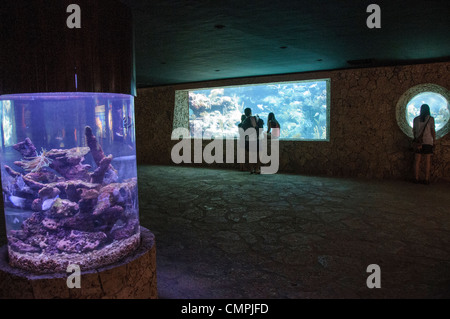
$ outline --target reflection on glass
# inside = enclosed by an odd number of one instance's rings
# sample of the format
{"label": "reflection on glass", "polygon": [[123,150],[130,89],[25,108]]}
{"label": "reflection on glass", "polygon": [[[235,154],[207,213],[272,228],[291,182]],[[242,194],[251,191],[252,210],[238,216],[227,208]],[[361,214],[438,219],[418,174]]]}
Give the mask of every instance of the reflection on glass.
{"label": "reflection on glass", "polygon": [[14,116],[14,108],[13,101],[5,100],[0,102],[2,114],[1,128],[2,136],[2,142],[3,146],[9,146],[15,143],[15,131],[13,130]]}

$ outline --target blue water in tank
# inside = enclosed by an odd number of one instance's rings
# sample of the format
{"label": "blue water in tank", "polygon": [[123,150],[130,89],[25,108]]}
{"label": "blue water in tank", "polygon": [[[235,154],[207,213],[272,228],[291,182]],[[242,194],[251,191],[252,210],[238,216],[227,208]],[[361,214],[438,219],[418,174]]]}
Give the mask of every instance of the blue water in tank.
{"label": "blue water in tank", "polygon": [[139,245],[139,220],[134,109],[134,96],[121,94],[91,93],[41,93],[5,95],[0,96],[1,124],[1,177],[10,265],[38,273],[66,272],[68,265],[75,264],[83,270],[92,269],[114,263],[134,251]]}

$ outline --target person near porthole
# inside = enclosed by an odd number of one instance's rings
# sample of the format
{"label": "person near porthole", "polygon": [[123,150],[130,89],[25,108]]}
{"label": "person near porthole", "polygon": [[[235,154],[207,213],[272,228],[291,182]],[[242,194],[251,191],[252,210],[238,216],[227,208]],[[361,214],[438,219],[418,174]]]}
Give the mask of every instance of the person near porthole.
{"label": "person near porthole", "polygon": [[[421,144],[415,151],[414,174],[414,182],[417,183],[421,182],[425,184],[430,184],[431,156],[434,152],[434,147],[436,139],[435,124],[434,116],[433,118],[430,113],[430,107],[426,104],[422,104],[420,111],[420,115],[414,118],[413,123],[413,131],[414,139],[421,139]],[[420,166],[421,160],[423,156],[425,160],[425,180],[421,181],[419,180]]]}

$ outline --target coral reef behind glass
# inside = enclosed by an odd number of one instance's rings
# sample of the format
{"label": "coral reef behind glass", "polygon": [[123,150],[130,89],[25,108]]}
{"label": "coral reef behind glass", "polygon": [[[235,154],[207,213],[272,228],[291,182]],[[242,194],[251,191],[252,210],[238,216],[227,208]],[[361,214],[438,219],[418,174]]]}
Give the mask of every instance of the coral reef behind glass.
{"label": "coral reef behind glass", "polygon": [[1,170],[3,197],[8,241],[9,261],[12,266],[39,273],[65,272],[68,264],[77,264],[84,270],[96,268],[116,262],[134,251],[139,244],[139,221],[133,97],[121,94],[87,93],[42,93],[38,94],[5,95],[0,97],[1,123]]}
{"label": "coral reef behind glass", "polygon": [[212,138],[233,138],[238,137],[238,125],[241,120],[241,116],[247,107],[252,108],[252,115],[257,115],[264,120],[265,129],[267,130],[268,114],[273,112],[281,127],[280,138],[285,139],[308,140],[327,140],[328,103],[329,93],[326,80],[316,80],[318,81],[288,82],[280,83],[251,85],[189,91],[189,126],[192,137],[197,133],[207,139]]}
{"label": "coral reef behind glass", "polygon": [[406,111],[408,123],[412,129],[413,125],[413,121],[415,117],[420,115],[420,109],[422,104],[427,104],[430,106],[430,110],[431,116],[435,117],[435,125],[436,131],[440,129],[446,125],[450,118],[450,114],[448,102],[445,97],[437,93],[431,92],[423,92],[413,97],[408,103]]}

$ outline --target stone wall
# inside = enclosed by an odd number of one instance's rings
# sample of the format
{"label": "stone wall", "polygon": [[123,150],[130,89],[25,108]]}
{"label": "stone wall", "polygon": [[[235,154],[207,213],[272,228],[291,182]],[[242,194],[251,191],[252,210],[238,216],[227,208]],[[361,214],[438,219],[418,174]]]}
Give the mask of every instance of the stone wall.
{"label": "stone wall", "polygon": [[[396,120],[396,104],[404,92],[418,84],[433,83],[450,90],[450,62],[402,66],[342,70],[235,79],[139,89],[135,102],[136,111],[137,153],[139,164],[157,164],[172,165],[171,148],[178,142],[171,140],[176,90],[285,81],[295,81],[331,78],[330,130],[330,141],[280,141],[280,171],[303,174],[394,179],[411,178],[414,155],[409,151],[410,139],[399,127]],[[434,179],[450,179],[450,133],[437,141],[436,151],[432,161],[432,174]],[[238,164],[191,164],[207,166],[236,168]]]}

